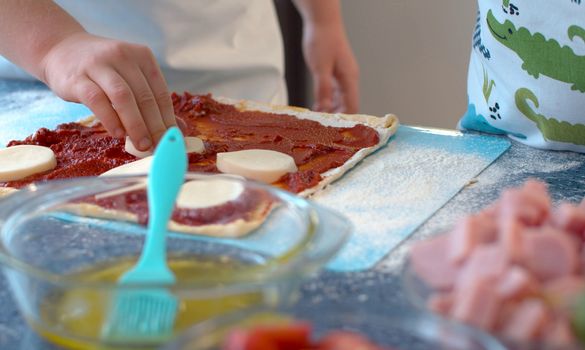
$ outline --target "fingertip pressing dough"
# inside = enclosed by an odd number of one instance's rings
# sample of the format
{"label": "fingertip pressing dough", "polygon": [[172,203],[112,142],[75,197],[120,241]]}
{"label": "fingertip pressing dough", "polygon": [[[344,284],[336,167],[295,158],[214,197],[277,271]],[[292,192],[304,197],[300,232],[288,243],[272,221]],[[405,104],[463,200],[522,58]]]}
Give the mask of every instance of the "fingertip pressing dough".
{"label": "fingertip pressing dough", "polygon": [[[203,141],[197,137],[185,137],[184,139],[186,151],[188,153],[202,153],[205,149]],[[126,137],[125,146],[125,151],[130,154],[138,158],[144,158],[153,155],[153,150],[144,151],[140,151],[136,148],[132,142],[129,137]]]}
{"label": "fingertip pressing dough", "polygon": [[57,164],[54,152],[48,147],[33,145],[19,145],[6,148],[0,150],[0,181],[12,181],[19,180],[31,175],[51,170],[55,168]]}
{"label": "fingertip pressing dough", "polygon": [[125,151],[130,154],[138,158],[144,158],[149,156],[153,154],[153,153],[152,149],[151,149],[147,151],[141,151],[136,148],[130,138],[130,137],[127,136],[125,142]]}
{"label": "fingertip pressing dough", "polygon": [[[191,136],[187,136],[185,139],[185,148],[187,151],[187,153],[203,153],[205,150],[205,146],[200,138]],[[124,150],[132,155],[137,158],[145,158],[153,154],[152,148],[147,151],[139,151],[134,145],[130,139],[130,137],[126,136],[126,142],[124,145]]]}
{"label": "fingertip pressing dough", "polygon": [[204,143],[203,142],[200,138],[196,137],[185,137],[184,140],[187,153],[202,153],[205,149]]}
{"label": "fingertip pressing dough", "polygon": [[290,155],[271,150],[257,149],[246,150],[230,152],[218,153],[216,164],[219,171],[230,174],[240,175],[250,179],[261,181],[267,183],[273,183],[287,173],[297,171],[297,167],[293,159]]}

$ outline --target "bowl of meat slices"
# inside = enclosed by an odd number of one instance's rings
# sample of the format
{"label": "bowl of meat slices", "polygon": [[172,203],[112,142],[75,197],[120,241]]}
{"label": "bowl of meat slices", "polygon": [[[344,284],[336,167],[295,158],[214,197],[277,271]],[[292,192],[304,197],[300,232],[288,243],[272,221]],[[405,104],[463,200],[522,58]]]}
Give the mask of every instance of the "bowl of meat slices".
{"label": "bowl of meat slices", "polygon": [[480,212],[461,218],[450,231],[416,243],[412,247],[403,275],[405,293],[415,305],[450,319],[464,323],[495,335],[513,349],[581,349],[585,326],[585,276],[584,272],[585,202],[573,203],[564,202],[553,205],[545,183],[535,180],[528,180],[520,187],[506,189],[494,203]]}

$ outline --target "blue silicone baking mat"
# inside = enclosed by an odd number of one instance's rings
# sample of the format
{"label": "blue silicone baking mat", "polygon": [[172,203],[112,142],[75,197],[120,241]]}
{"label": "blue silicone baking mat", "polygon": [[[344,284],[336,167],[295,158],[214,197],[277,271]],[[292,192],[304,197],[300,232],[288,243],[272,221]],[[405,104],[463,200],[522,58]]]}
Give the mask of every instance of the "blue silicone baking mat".
{"label": "blue silicone baking mat", "polygon": [[316,202],[345,214],[352,220],[356,229],[348,244],[329,265],[332,270],[351,271],[367,269],[374,265],[411,234],[476,176],[510,147],[510,142],[503,138],[462,133],[458,131],[401,126],[388,145],[365,159],[335,183],[314,197]]}

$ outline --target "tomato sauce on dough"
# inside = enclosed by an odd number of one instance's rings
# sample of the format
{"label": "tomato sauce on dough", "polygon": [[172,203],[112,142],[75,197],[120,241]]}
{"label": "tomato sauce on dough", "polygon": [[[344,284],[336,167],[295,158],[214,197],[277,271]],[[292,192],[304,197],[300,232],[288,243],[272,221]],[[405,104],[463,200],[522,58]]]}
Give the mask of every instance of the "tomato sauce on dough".
{"label": "tomato sauce on dough", "polygon": [[292,155],[298,168],[298,172],[285,175],[273,185],[298,193],[319,183],[324,172],[342,165],[361,149],[374,146],[379,142],[379,135],[374,129],[360,124],[350,127],[336,127],[326,126],[316,121],[298,118],[292,115],[254,111],[240,111],[236,106],[218,102],[209,95],[194,95],[185,92],[183,95],[173,94],[172,98],[179,125],[186,136],[196,136],[204,140],[206,151],[202,154],[191,154],[189,158],[189,171],[217,172],[215,165],[217,152],[228,152],[249,149],[268,149]]}
{"label": "tomato sauce on dough", "polygon": [[[290,154],[294,159],[299,171],[285,175],[272,185],[297,193],[317,185],[322,179],[322,173],[342,165],[361,149],[374,146],[379,142],[378,133],[372,128],[359,124],[352,127],[331,127],[309,119],[301,119],[291,115],[256,111],[241,111],[235,106],[219,102],[208,95],[194,95],[187,93],[180,95],[173,93],[172,99],[178,124],[185,136],[195,136],[204,140],[205,150],[202,154],[189,153],[189,172],[219,173],[216,167],[216,153],[250,149],[268,149]],[[7,146],[27,144],[50,147],[56,155],[57,165],[52,171],[33,175],[20,180],[0,183],[0,187],[11,187],[18,188],[34,182],[85,176],[97,176],[111,169],[138,159],[124,151],[124,139],[111,138],[100,123],[90,126],[77,123],[60,124],[55,130],[42,128],[22,141],[11,141]],[[244,200],[227,203],[218,207],[193,210],[178,208],[173,214],[173,220],[184,225],[203,225],[229,221],[250,216],[270,208],[257,205],[267,201],[256,198],[258,194],[245,193]],[[114,200],[83,200],[105,208],[129,211],[137,215],[139,222],[146,224],[148,212],[146,192],[140,191],[124,194],[123,208],[118,207],[121,203],[118,197]]]}

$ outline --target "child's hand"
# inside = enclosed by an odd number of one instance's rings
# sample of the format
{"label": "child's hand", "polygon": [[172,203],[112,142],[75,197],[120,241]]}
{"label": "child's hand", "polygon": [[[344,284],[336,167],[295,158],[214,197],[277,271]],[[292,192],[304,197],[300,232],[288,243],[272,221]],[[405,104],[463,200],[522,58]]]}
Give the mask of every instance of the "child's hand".
{"label": "child's hand", "polygon": [[340,0],[293,0],[303,19],[303,48],[305,59],[313,78],[315,101],[314,109],[318,111],[331,112],[356,113],[359,107],[359,68],[344,31]]}
{"label": "child's hand", "polygon": [[112,136],[120,138],[128,135],[138,150],[146,151],[156,144],[166,129],[176,124],[172,103],[165,80],[150,49],[144,46],[99,37],[83,32],[77,32],[60,41],[49,50],[42,62],[42,80],[59,96],[68,101],[82,103],[89,107]]}
{"label": "child's hand", "polygon": [[343,30],[342,26],[338,23],[329,23],[327,24],[305,25],[303,40],[303,48],[305,59],[313,77],[315,100],[314,110],[330,112],[357,113],[359,106],[359,69],[355,58]]}

